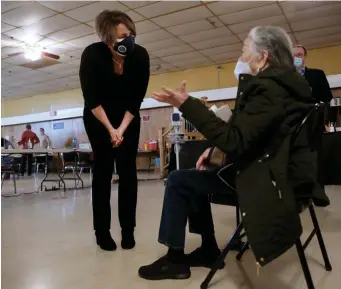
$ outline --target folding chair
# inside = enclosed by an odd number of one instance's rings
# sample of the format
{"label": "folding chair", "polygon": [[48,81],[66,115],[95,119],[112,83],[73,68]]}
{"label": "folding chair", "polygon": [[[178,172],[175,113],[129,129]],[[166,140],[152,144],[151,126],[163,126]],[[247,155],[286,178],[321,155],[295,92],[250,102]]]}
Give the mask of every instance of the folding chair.
{"label": "folding chair", "polygon": [[17,194],[16,177],[20,178],[19,177],[19,164],[15,157],[9,156],[2,156],[1,159],[1,172],[2,176],[1,181],[1,187],[2,189],[3,185],[5,179],[7,175],[12,176],[14,188],[14,193]]}
{"label": "folding chair", "polygon": [[[299,237],[295,244],[298,255],[307,285],[308,289],[315,289],[315,288],[304,251],[310,243],[313,237],[316,235],[319,243],[326,270],[331,271],[332,269],[319,225],[314,208],[313,201],[312,199],[307,199],[303,200],[298,200],[297,204],[299,213],[303,212],[308,207],[314,228],[303,245]],[[212,267],[209,273],[201,285],[201,289],[206,289],[220,266],[224,261],[224,260],[234,243],[240,239],[240,235],[243,229],[243,222],[241,221],[237,226],[222,252]],[[317,113],[323,108],[320,104],[315,104],[313,108],[308,113],[294,132],[291,138],[291,143],[294,143],[304,125]],[[242,256],[249,248],[249,243],[246,242],[236,257],[237,260],[241,260]],[[235,205],[238,211],[237,215],[239,216],[238,202],[236,201]]]}

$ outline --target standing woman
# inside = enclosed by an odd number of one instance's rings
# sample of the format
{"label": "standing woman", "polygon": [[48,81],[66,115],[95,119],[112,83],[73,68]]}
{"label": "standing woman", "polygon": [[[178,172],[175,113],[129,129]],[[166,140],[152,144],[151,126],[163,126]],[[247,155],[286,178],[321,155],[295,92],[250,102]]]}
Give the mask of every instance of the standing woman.
{"label": "standing woman", "polygon": [[121,245],[123,249],[131,249],[135,246],[134,231],[136,222],[137,184],[136,159],[138,148],[140,129],[140,117],[139,112],[141,104],[146,93],[149,80],[149,56],[145,48],[135,44],[136,29],[132,19],[125,13],[118,11],[110,11],[106,10],[99,14],[95,20],[96,31],[102,42],[92,44],[85,49],[81,58],[80,73],[80,81],[85,103],[83,116],[85,128],[91,144],[94,155],[94,164],[92,190],[93,216],[94,227],[97,243],[103,250],[113,251],[117,249],[116,244],[110,234],[111,218],[111,208],[110,204],[111,192],[111,183],[115,160],[119,177],[118,198],[118,208],[119,220],[122,232],[122,238]]}

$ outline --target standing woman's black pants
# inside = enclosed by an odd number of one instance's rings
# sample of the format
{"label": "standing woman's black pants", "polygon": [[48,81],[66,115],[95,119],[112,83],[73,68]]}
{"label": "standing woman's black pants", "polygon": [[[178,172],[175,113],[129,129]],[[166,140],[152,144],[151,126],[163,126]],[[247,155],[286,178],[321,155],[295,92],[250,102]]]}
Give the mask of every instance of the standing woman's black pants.
{"label": "standing woman's black pants", "polygon": [[93,180],[92,185],[92,193],[93,215],[94,230],[99,231],[106,231],[110,230],[111,222],[111,204],[110,206],[112,176],[116,160],[116,168],[119,176],[118,197],[118,208],[119,220],[121,228],[128,231],[133,230],[136,224],[137,185],[137,176],[136,159],[138,147],[140,130],[140,119],[134,119],[124,134],[124,139],[121,145],[117,148],[113,148],[108,131],[105,128],[93,115],[84,116],[84,125],[91,144],[94,155]]}

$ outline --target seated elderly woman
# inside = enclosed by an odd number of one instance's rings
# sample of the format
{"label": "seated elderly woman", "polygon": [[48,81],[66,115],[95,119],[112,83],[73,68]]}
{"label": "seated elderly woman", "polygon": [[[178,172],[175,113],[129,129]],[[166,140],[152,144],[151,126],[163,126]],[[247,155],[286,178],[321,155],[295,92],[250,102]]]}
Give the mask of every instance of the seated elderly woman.
{"label": "seated elderly woman", "polygon": [[[189,96],[186,90],[186,82],[182,83],[180,89],[176,90],[165,88],[153,94],[153,99],[171,104],[182,112],[185,119],[191,122],[208,140],[211,144],[224,152],[229,164],[233,164],[233,169],[221,170],[205,169],[205,161],[208,157],[208,150],[199,158],[196,169],[175,171],[169,175],[165,191],[158,241],[169,248],[168,253],[157,261],[139,269],[140,277],[151,280],[172,279],[185,279],[191,277],[190,267],[210,267],[220,254],[215,237],[211,211],[208,195],[212,193],[221,193],[233,197],[236,192],[242,213],[244,227],[257,263],[261,266],[265,265],[281,255],[293,245],[302,232],[298,211],[288,175],[289,151],[290,138],[287,137],[290,131],[299,124],[314,103],[308,83],[295,70],[292,52],[292,43],[289,36],[283,29],[276,27],[255,27],[249,34],[243,44],[242,53],[235,68],[235,74],[239,81],[237,100],[234,112],[228,123],[222,121],[206,108],[200,101]],[[184,250],[186,226],[188,217],[191,232],[202,235],[202,244],[198,249],[186,256]],[[272,155],[268,160],[262,160],[262,156],[268,152]],[[313,166],[313,159],[302,160]],[[228,184],[236,187],[236,191],[229,189]],[[305,146],[309,145],[307,140]]]}

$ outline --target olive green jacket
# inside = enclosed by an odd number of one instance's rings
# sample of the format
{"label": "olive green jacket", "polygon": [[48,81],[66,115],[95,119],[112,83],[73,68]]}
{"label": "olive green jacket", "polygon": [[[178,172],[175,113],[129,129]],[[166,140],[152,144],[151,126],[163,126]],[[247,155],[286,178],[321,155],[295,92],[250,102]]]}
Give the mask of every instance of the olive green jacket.
{"label": "olive green jacket", "polygon": [[[304,177],[300,176],[300,165],[292,164],[290,149],[290,134],[301,121],[314,103],[308,83],[294,70],[283,71],[273,68],[269,68],[255,76],[247,75],[240,76],[235,109],[228,123],[221,120],[198,100],[193,98],[188,98],[180,108],[184,118],[191,122],[208,140],[214,146],[218,147],[227,154],[227,159],[236,166],[239,171],[236,178],[236,185],[238,200],[242,213],[244,226],[253,252],[258,263],[262,266],[270,262],[291,247],[300,236],[302,231],[295,195],[293,190],[294,182],[301,184],[305,182],[312,183],[316,182],[316,157],[309,148],[309,140],[301,137],[302,154],[296,155],[296,159],[310,166],[310,171]],[[263,156],[267,153],[271,154],[269,160],[263,160]],[[224,177],[223,170],[220,175]]]}

